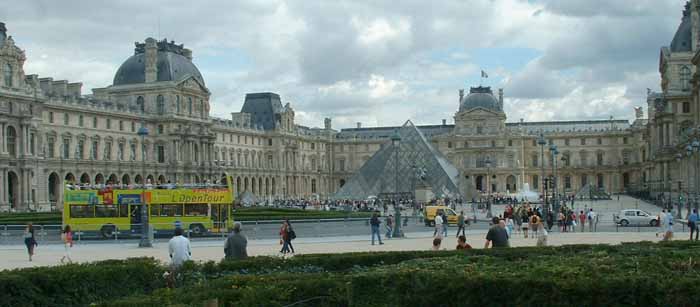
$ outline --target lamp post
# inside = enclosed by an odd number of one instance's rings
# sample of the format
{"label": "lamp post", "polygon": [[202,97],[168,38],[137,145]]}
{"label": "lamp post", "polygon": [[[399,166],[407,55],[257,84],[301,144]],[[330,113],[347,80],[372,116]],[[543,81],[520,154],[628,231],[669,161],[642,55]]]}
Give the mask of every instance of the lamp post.
{"label": "lamp post", "polygon": [[394,199],[393,203],[394,209],[394,219],[395,219],[393,232],[392,237],[397,238],[401,238],[401,232],[400,228],[401,224],[401,215],[400,208],[398,202],[398,183],[399,161],[399,146],[401,141],[401,137],[397,130],[395,130],[391,138],[392,146],[394,150],[395,154],[394,173]]}
{"label": "lamp post", "polygon": [[487,208],[488,206],[487,218],[491,218],[493,216],[492,212],[491,197],[491,187],[490,178],[491,180],[490,170],[491,164],[492,162],[488,156],[484,162],[487,168],[487,181],[486,179],[487,187]]}
{"label": "lamp post", "polygon": [[[690,147],[692,147],[692,151],[695,155],[694,176],[694,204],[693,206],[697,211],[698,207],[698,188],[699,190],[698,180],[700,169],[698,164],[700,161],[700,159],[698,159],[698,152],[700,149],[700,142],[696,137],[691,143]],[[695,131],[698,132],[697,128]],[[689,154],[690,156],[690,152],[689,150]]]}
{"label": "lamp post", "polygon": [[[678,211],[676,217],[677,219],[681,219],[682,217],[681,213],[682,209],[682,181],[679,173],[678,178]],[[682,160],[683,156],[681,153],[677,153],[676,156],[676,160],[679,166],[679,171],[680,169],[680,164]]]}
{"label": "lamp post", "polygon": [[537,144],[541,147],[541,156],[540,161],[542,186],[542,190],[543,204],[545,205],[545,209],[547,216],[549,212],[549,209],[547,205],[547,200],[545,196],[546,194],[545,190],[546,188],[545,179],[544,158],[544,145],[546,145],[546,141],[543,135],[543,133],[539,133],[541,134],[537,140]]}
{"label": "lamp post", "polygon": [[145,146],[145,137],[150,133],[144,122],[138,130],[137,134],[141,137],[142,155],[142,176],[141,209],[141,214],[142,234],[141,239],[139,243],[139,247],[152,247],[152,243],[150,239],[149,211],[145,199],[145,192],[146,188],[145,181],[146,176],[145,171],[145,167],[146,159],[145,155],[146,151]]}
{"label": "lamp post", "polygon": [[559,152],[556,145],[552,144],[549,149],[551,154],[552,162],[552,178],[551,182],[552,186],[552,200],[551,204],[553,209],[556,209],[557,203],[557,181],[556,170],[557,156]]}

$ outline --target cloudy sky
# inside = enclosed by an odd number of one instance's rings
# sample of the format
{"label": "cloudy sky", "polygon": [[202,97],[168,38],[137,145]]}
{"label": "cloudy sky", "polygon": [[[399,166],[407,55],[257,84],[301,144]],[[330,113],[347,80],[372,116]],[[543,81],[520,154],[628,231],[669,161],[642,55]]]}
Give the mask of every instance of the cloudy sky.
{"label": "cloudy sky", "polygon": [[490,75],[482,84],[504,89],[508,121],[566,120],[581,119],[633,118],[633,106],[645,105],[646,88],[658,89],[658,49],[669,44],[680,21],[684,0],[528,0],[276,1],[64,1],[38,0],[1,4],[0,21],[6,22],[9,33],[27,54],[25,73],[84,82],[84,94],[92,88],[110,85],[118,66],[133,53],[134,42],[150,37],[174,40],[193,50],[194,60],[212,93],[212,114],[223,118],[241,109],[246,92],[276,91],[295,108],[298,123],[310,126],[323,126],[323,117],[333,117],[335,128],[350,127],[361,121],[364,126],[397,125],[408,119],[420,124],[437,124],[445,117],[450,123],[458,106],[458,89],[479,85],[481,69]]}

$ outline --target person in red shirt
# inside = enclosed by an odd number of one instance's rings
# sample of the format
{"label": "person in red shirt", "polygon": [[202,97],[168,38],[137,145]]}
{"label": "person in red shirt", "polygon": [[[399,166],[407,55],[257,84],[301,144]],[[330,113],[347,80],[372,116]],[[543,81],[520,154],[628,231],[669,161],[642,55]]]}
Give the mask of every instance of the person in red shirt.
{"label": "person in red shirt", "polygon": [[457,250],[469,249],[473,249],[472,248],[467,242],[466,244],[466,238],[464,235],[460,235],[458,238],[458,243],[456,247]]}
{"label": "person in red shirt", "polygon": [[581,229],[581,232],[584,232],[585,229],[584,226],[586,222],[586,218],[587,218],[583,211],[580,211],[579,216],[580,225]]}

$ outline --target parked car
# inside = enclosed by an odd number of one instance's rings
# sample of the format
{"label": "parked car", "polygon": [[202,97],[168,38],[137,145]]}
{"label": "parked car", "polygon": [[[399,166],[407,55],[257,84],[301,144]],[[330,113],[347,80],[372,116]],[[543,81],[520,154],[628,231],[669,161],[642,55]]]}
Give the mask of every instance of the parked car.
{"label": "parked car", "polygon": [[634,225],[653,226],[658,226],[659,224],[658,216],[649,213],[643,210],[637,209],[623,209],[617,214],[613,214],[614,222],[622,226]]}
{"label": "parked car", "polygon": [[424,221],[426,226],[435,226],[435,216],[440,213],[445,212],[447,216],[448,222],[447,220],[448,225],[451,224],[457,224],[457,220],[458,214],[452,209],[445,206],[425,206],[425,216]]}

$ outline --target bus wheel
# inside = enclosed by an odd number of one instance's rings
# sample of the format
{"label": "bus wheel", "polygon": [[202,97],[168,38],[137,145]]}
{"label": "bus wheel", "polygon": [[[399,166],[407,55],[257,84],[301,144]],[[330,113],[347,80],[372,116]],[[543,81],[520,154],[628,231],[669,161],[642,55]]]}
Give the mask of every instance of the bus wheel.
{"label": "bus wheel", "polygon": [[190,230],[193,235],[199,236],[203,235],[206,231],[206,230],[203,225],[199,224],[192,224],[194,225],[190,225]]}
{"label": "bus wheel", "polygon": [[106,226],[102,226],[101,231],[100,231],[103,238],[106,239],[113,238],[116,230],[115,231],[115,226],[111,225],[104,225]]}

